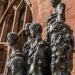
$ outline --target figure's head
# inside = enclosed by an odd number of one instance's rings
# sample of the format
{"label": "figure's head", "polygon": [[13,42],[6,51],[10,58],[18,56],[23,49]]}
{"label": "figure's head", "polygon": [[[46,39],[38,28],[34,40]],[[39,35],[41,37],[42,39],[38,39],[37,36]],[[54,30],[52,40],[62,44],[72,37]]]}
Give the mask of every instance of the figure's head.
{"label": "figure's head", "polygon": [[25,26],[25,30],[26,36],[30,36],[30,32],[29,27],[31,24],[32,23],[27,23]]}
{"label": "figure's head", "polygon": [[31,24],[30,28],[29,26],[31,36],[34,37],[37,35],[41,35],[42,31],[42,28],[40,24],[38,23],[35,23]]}
{"label": "figure's head", "polygon": [[11,46],[15,45],[18,41],[18,37],[17,33],[13,32],[11,32],[7,34],[7,40],[10,46]]}
{"label": "figure's head", "polygon": [[51,3],[54,8],[62,1],[60,0],[51,0]]}

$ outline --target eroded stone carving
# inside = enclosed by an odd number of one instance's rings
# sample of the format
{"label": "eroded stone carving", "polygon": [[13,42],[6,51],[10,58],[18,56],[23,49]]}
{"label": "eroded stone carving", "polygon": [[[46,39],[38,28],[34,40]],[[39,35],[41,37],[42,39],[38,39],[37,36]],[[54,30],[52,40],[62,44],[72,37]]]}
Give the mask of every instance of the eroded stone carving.
{"label": "eroded stone carving", "polygon": [[33,41],[33,39],[31,37],[29,27],[31,24],[32,23],[27,23],[25,26],[24,31],[25,29],[26,39],[24,44],[23,51],[25,56],[24,57],[26,64],[25,62],[26,70],[26,75],[28,75],[28,73],[30,66],[29,59],[30,59],[29,55],[31,51],[31,44]]}
{"label": "eroded stone carving", "polygon": [[60,0],[51,0],[51,3],[54,9],[50,16],[49,16],[48,20],[50,23],[59,22],[64,22],[65,20],[65,4],[60,2],[62,1]]}

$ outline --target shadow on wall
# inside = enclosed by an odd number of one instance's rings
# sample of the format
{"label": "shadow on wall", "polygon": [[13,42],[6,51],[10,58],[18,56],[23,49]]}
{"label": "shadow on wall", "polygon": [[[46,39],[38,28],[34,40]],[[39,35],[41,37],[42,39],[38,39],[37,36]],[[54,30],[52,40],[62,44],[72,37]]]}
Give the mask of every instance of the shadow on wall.
{"label": "shadow on wall", "polygon": [[3,46],[3,44],[1,45],[0,43],[0,74],[4,72],[5,65],[6,61],[7,51],[7,46]]}

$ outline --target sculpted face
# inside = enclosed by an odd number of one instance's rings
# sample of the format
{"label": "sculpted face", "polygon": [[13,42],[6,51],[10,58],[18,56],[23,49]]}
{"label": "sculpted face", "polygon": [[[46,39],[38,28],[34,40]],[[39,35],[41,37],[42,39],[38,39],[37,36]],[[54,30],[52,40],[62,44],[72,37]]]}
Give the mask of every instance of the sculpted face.
{"label": "sculpted face", "polygon": [[33,26],[32,30],[33,36],[41,35],[42,31],[42,28],[40,24],[38,23],[33,23],[33,25],[31,26]]}
{"label": "sculpted face", "polygon": [[29,28],[31,37],[34,37],[35,33],[34,32],[33,25],[29,26]]}
{"label": "sculpted face", "polygon": [[51,3],[53,7],[55,7],[62,1],[60,0],[51,0]]}
{"label": "sculpted face", "polygon": [[25,27],[25,32],[27,36],[30,36],[30,32],[29,27],[31,24],[32,23],[27,23]]}
{"label": "sculpted face", "polygon": [[9,45],[12,45],[13,42],[12,41],[10,37],[9,36],[7,40]]}
{"label": "sculpted face", "polygon": [[30,28],[30,33],[32,37],[36,37],[37,35],[41,35],[42,32],[42,28],[40,24],[38,23],[34,23],[30,25],[32,26],[28,27]]}
{"label": "sculpted face", "polygon": [[18,39],[18,35],[14,32],[11,32],[7,34],[7,40],[9,45],[12,46],[17,43]]}

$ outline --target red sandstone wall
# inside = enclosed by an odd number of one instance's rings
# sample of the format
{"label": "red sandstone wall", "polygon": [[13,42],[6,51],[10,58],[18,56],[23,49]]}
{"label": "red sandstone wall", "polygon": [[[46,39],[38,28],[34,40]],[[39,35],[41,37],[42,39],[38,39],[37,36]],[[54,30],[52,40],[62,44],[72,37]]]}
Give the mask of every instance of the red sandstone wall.
{"label": "red sandstone wall", "polygon": [[[43,28],[43,32],[42,35],[45,40],[46,29],[48,16],[49,16],[52,10],[52,6],[51,5],[50,0],[30,0],[32,5],[31,9],[32,11],[33,17],[33,21],[40,22],[41,23]],[[72,28],[74,36],[75,36],[75,0],[62,0],[62,2],[66,4],[66,14],[65,12],[66,16],[66,23]],[[73,53],[73,68],[72,75],[75,75],[75,53]]]}

